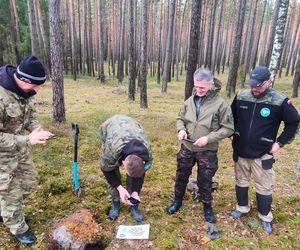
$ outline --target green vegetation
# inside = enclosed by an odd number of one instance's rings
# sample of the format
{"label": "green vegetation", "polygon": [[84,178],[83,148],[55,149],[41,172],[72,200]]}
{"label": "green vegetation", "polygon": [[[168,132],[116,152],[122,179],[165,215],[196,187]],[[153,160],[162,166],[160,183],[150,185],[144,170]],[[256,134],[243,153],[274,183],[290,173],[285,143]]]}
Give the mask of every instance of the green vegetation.
{"label": "green vegetation", "polygon": [[[235,207],[234,177],[230,140],[226,139],[221,143],[219,153],[219,169],[214,179],[219,183],[219,190],[214,193],[214,205],[219,226],[224,230],[219,239],[201,246],[201,240],[205,232],[205,223],[203,219],[202,204],[193,201],[191,193],[187,192],[183,207],[180,212],[172,216],[167,215],[166,208],[172,201],[176,163],[176,154],[180,145],[177,139],[175,124],[175,119],[183,102],[184,80],[170,82],[167,95],[160,92],[161,86],[156,83],[154,79],[149,79],[148,95],[149,109],[139,109],[139,92],[135,102],[129,101],[123,90],[127,90],[127,86],[120,85],[114,80],[108,79],[103,86],[93,78],[81,77],[76,82],[65,78],[65,97],[67,117],[66,124],[56,125],[52,120],[52,92],[51,83],[47,82],[37,97],[40,120],[45,128],[62,137],[48,141],[47,145],[33,147],[34,160],[40,176],[40,183],[37,191],[26,200],[24,209],[31,228],[38,236],[38,243],[31,249],[47,249],[47,235],[53,222],[83,207],[89,208],[96,216],[96,220],[102,228],[102,238],[109,249],[276,249],[300,249],[299,235],[300,215],[300,167],[299,163],[300,141],[299,135],[294,143],[283,148],[276,158],[277,185],[274,197],[274,234],[267,236],[260,226],[256,229],[251,229],[247,223],[257,219],[255,193],[251,188],[250,197],[254,208],[248,216],[236,222],[230,218],[230,212]],[[123,113],[136,118],[142,123],[148,134],[152,143],[154,161],[152,169],[147,173],[143,189],[141,207],[146,217],[146,223],[150,223],[150,241],[130,244],[125,241],[116,241],[115,236],[119,224],[134,224],[128,208],[122,206],[121,215],[116,222],[109,221],[106,214],[110,205],[107,200],[106,183],[99,167],[100,142],[98,136],[98,127],[106,119],[115,113]],[[78,123],[80,128],[78,166],[83,197],[78,198],[74,195],[72,177],[73,145],[71,126],[72,121]],[[7,229],[0,223],[0,249],[17,249],[18,245]],[[290,96],[292,78],[276,79],[276,88]],[[225,84],[228,75],[220,75],[219,79]],[[300,98],[292,101],[300,109]],[[28,249],[22,245],[20,249]]]}

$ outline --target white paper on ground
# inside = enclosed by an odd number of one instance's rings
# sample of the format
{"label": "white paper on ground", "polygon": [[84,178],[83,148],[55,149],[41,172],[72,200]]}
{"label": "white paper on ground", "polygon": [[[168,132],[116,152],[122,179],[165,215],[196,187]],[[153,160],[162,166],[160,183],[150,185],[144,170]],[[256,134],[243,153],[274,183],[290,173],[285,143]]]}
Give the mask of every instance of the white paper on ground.
{"label": "white paper on ground", "polygon": [[121,225],[119,226],[116,238],[119,239],[149,239],[150,224],[145,224],[143,225]]}

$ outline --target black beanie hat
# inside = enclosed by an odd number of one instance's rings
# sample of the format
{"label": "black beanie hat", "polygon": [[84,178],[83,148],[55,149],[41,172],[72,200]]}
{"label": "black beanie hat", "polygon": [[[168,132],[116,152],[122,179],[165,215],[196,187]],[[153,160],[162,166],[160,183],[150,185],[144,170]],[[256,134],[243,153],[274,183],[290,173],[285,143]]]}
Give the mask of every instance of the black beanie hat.
{"label": "black beanie hat", "polygon": [[28,57],[24,57],[17,68],[16,73],[17,78],[23,81],[24,80],[29,83],[38,85],[43,84],[46,80],[46,75],[44,67],[42,64],[36,57],[32,56],[26,56]]}

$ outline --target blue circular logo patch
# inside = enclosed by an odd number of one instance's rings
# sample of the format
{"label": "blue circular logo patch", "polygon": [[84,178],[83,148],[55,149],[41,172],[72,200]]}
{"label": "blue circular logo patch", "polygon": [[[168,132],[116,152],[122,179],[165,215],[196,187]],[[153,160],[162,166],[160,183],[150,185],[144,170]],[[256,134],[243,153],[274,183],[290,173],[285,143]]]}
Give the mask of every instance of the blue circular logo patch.
{"label": "blue circular logo patch", "polygon": [[269,108],[264,107],[264,108],[261,109],[260,113],[262,117],[268,117],[269,116],[271,112]]}

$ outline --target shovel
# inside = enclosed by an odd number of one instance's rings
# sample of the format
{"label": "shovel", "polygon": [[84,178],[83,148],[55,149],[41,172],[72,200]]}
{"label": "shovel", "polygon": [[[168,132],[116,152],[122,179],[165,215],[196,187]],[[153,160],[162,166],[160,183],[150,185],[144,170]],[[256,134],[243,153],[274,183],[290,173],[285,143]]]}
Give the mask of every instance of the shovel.
{"label": "shovel", "polygon": [[79,129],[78,124],[74,123],[72,123],[72,128],[74,143],[74,153],[73,170],[73,176],[74,184],[75,194],[78,196],[80,196],[81,193],[79,180],[78,177],[78,165],[77,161],[78,147],[78,141]]}

